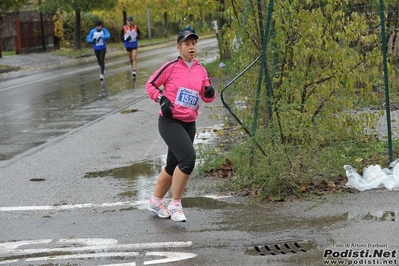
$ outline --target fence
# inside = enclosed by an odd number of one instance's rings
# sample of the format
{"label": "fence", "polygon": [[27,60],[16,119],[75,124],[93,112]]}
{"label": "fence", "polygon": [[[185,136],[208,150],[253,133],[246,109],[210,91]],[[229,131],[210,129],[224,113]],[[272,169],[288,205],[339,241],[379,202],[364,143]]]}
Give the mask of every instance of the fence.
{"label": "fence", "polygon": [[57,43],[56,38],[54,32],[54,23],[51,21],[46,21],[42,23],[37,21],[25,22],[20,22],[18,19],[16,22],[16,48],[17,54],[21,54],[24,51],[42,51],[47,49],[45,48],[56,48]]}
{"label": "fence", "polygon": [[40,51],[44,49],[51,48],[58,45],[54,32],[54,24],[48,13],[41,22],[39,13],[35,11],[22,11],[24,12],[8,13],[2,18],[0,18],[0,26],[1,46],[3,51],[9,51],[14,50],[18,53],[33,51]]}
{"label": "fence", "polygon": [[[389,160],[393,160],[390,95],[396,96],[396,74],[395,67],[399,53],[399,0],[365,1],[361,0],[285,1],[258,1],[233,1],[230,29],[225,29],[225,36],[231,36],[229,45],[233,47],[234,64],[250,66],[240,73],[226,85],[222,92],[223,102],[263,154],[267,156],[266,143],[297,144],[309,144],[316,141],[322,145],[327,145],[336,141],[365,141],[377,138],[387,140]],[[378,129],[379,118],[385,112],[386,117],[385,130]],[[235,95],[229,100],[225,94]]]}

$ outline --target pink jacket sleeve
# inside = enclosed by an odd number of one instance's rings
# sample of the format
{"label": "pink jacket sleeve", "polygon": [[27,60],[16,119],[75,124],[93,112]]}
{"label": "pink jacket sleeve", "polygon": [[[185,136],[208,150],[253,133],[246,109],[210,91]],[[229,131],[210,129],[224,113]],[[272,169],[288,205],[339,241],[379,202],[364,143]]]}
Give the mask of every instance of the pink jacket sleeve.
{"label": "pink jacket sleeve", "polygon": [[211,86],[210,80],[208,75],[205,69],[206,68],[203,68],[205,72],[206,76],[206,78],[203,82],[203,84],[201,92],[201,100],[202,98],[203,102],[208,103],[213,102],[216,98],[216,90],[214,87],[215,91],[215,95],[214,96],[210,98],[206,98],[204,97],[205,87],[207,86]]}
{"label": "pink jacket sleeve", "polygon": [[165,84],[168,77],[167,72],[169,71],[163,71],[160,75],[161,70],[164,68],[163,66],[153,73],[149,79],[146,84],[146,90],[148,95],[150,99],[155,100],[153,101],[158,102],[158,98],[162,93],[162,88],[163,84]]}

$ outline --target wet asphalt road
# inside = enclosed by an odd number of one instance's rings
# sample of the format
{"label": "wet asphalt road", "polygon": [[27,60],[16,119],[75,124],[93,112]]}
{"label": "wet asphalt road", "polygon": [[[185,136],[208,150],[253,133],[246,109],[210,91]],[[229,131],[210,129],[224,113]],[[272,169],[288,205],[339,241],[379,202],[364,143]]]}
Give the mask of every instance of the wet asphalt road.
{"label": "wet asphalt road", "polygon": [[[106,60],[106,81],[99,82],[99,66],[93,62],[62,70],[48,71],[31,76],[0,82],[0,110],[1,136],[0,144],[2,148],[0,152],[0,161],[6,161],[32,148],[42,145],[50,139],[64,134],[103,116],[135,100],[130,94],[138,82],[132,82],[131,69],[127,62],[127,56]],[[140,67],[138,71],[138,76],[147,77],[161,64],[178,56],[176,46],[170,46],[159,49],[151,49],[139,52],[139,61]],[[203,40],[199,56],[204,60],[214,60],[217,46],[214,38]],[[143,82],[144,78],[139,81]]]}
{"label": "wet asphalt road", "polygon": [[[342,252],[365,251],[366,258],[346,256],[342,265],[347,265],[349,260],[355,265],[379,265],[384,261],[392,261],[389,265],[397,265],[395,250],[399,249],[398,237],[399,193],[380,190],[344,195],[332,195],[320,200],[267,204],[247,204],[246,199],[216,189],[220,182],[209,177],[196,177],[191,180],[183,202],[188,222],[182,223],[159,219],[145,209],[145,201],[150,195],[158,173],[163,164],[166,148],[159,136],[156,126],[158,105],[147,99],[144,87],[145,78],[138,78],[134,87],[124,57],[108,62],[105,85],[107,96],[103,97],[96,67],[89,63],[87,72],[75,68],[47,73],[39,79],[29,75],[19,81],[27,83],[48,78],[55,84],[54,77],[66,78],[59,87],[65,98],[74,97],[61,88],[70,83],[76,99],[69,101],[75,108],[64,108],[56,118],[62,121],[63,113],[75,116],[80,124],[67,127],[66,133],[48,136],[47,142],[5,161],[0,169],[0,265],[251,265],[329,265],[333,254],[340,258]],[[226,116],[219,99],[214,104],[201,106],[197,133],[213,132],[212,128],[222,122],[211,118],[217,115]],[[39,95],[52,95],[51,86],[49,91],[35,85]],[[15,90],[20,95],[25,94],[17,88],[5,90],[2,86],[1,97]],[[81,93],[80,85],[87,77],[86,94]],[[384,258],[376,256],[374,250],[387,252]],[[169,54],[163,49],[149,53]],[[61,102],[50,104],[46,106],[61,107]],[[15,94],[1,105],[17,98]],[[366,264],[360,264],[360,259],[368,259]],[[48,112],[43,104],[40,113]],[[332,254],[323,259],[325,252]],[[18,106],[28,106],[18,101]],[[206,145],[212,145],[212,137]],[[140,68],[146,69],[144,61]],[[154,59],[147,59],[148,65]],[[207,137],[197,136],[206,141]],[[168,193],[166,203],[171,198]]]}

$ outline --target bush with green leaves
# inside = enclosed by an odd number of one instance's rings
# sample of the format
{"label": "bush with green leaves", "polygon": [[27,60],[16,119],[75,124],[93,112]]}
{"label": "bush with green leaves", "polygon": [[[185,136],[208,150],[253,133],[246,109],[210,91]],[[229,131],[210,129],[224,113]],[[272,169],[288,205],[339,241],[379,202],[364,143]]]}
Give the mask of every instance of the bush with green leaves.
{"label": "bush with green leaves", "polygon": [[[62,16],[63,25],[64,41],[65,41],[73,45],[74,41],[75,19],[75,15],[72,13],[63,13]],[[94,28],[96,24],[97,21],[101,21],[101,18],[98,17],[90,13],[84,13],[81,17],[81,33],[82,43],[85,44],[86,42],[86,37],[90,30]],[[86,48],[87,47],[91,46],[88,44],[86,44]]]}
{"label": "bush with green leaves", "polygon": [[[343,164],[350,164],[362,169],[365,163],[388,163],[386,151],[375,148],[383,146],[376,138],[376,125],[383,112],[370,112],[366,107],[381,106],[385,99],[381,92],[381,84],[384,78],[379,20],[378,4],[367,4],[362,10],[354,1],[338,0],[308,1],[297,0],[285,1],[274,1],[274,6],[262,5],[259,1],[247,0],[232,1],[232,7],[225,13],[232,17],[231,23],[222,30],[226,47],[231,47],[232,60],[228,63],[236,70],[236,75],[263,53],[264,57],[260,60],[225,92],[228,104],[246,127],[250,129],[253,138],[265,152],[266,156],[261,153],[249,136],[234,147],[228,156],[234,163],[237,177],[230,183],[236,189],[251,189],[258,198],[277,198],[299,195],[322,180],[334,181],[342,178],[344,173]],[[262,39],[263,30],[269,26],[268,39]],[[391,83],[396,78],[390,66],[389,75]],[[271,18],[265,16],[272,7]],[[350,151],[359,151],[358,155]]]}

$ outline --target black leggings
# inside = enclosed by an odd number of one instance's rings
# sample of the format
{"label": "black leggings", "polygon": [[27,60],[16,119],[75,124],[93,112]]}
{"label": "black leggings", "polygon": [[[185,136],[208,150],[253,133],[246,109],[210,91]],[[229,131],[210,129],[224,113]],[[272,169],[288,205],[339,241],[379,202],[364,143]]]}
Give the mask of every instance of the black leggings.
{"label": "black leggings", "polygon": [[159,132],[168,147],[168,152],[166,162],[165,170],[168,174],[172,176],[177,165],[181,171],[186,174],[191,174],[193,170],[195,165],[196,155],[193,143],[195,137],[196,131],[196,123],[194,122],[187,123],[171,118],[167,118],[160,115],[158,122],[158,126]]}
{"label": "black leggings", "polygon": [[103,50],[96,50],[94,51],[101,69],[101,74],[104,74],[105,66],[105,59],[106,49],[101,49]]}

